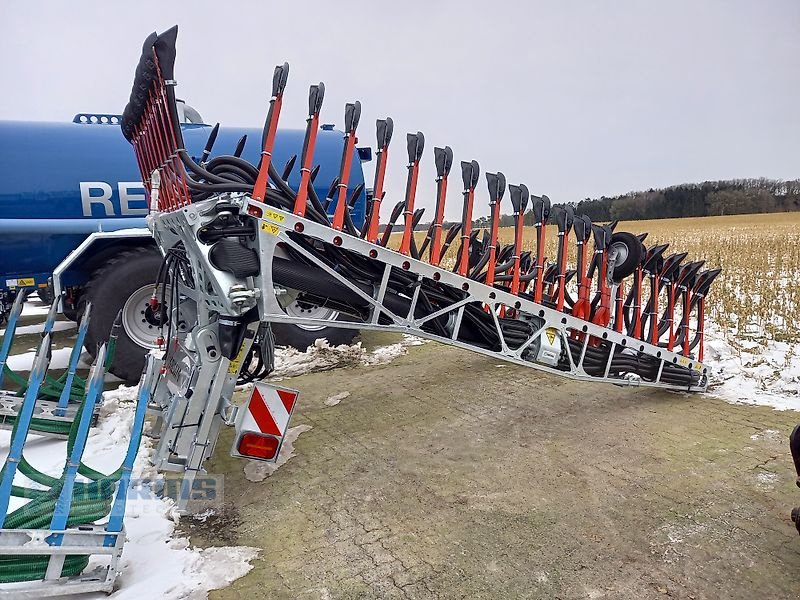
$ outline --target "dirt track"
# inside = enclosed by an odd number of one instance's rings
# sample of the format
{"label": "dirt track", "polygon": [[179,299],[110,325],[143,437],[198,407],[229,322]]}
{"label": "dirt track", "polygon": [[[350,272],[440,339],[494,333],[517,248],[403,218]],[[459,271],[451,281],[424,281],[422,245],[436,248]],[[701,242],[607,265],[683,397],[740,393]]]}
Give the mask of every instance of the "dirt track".
{"label": "dirt track", "polygon": [[[800,540],[789,519],[789,508],[800,503],[785,439],[800,416],[764,408],[732,406],[714,398],[575,383],[428,343],[385,366],[355,368],[312,374],[287,381],[303,393],[293,423],[312,426],[295,443],[297,456],[260,484],[245,479],[241,463],[226,456],[230,438],[222,438],[210,472],[225,473],[225,510],[203,523],[183,521],[196,544],[248,544],[264,549],[252,572],[211,598],[690,598],[790,599],[800,597]],[[325,399],[344,390],[351,394],[335,407],[325,406]]]}

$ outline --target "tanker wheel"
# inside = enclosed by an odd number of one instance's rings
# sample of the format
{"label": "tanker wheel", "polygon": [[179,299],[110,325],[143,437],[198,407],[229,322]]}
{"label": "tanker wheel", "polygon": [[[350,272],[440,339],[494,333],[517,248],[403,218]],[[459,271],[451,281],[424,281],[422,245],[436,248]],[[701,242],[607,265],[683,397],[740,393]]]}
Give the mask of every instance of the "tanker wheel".
{"label": "tanker wheel", "polygon": [[43,303],[47,305],[51,305],[54,299],[54,291],[51,285],[46,286],[37,288],[37,294],[39,298]]}
{"label": "tanker wheel", "polygon": [[[271,323],[276,345],[293,347],[299,350],[305,350],[310,346],[314,344],[317,339],[324,338],[333,346],[351,343],[358,334],[357,330],[318,325],[278,323]],[[278,296],[279,303],[289,316],[331,320],[346,320],[345,316],[332,309],[315,305],[298,299],[298,292],[294,290],[287,290],[287,293]]]}
{"label": "tanker wheel", "polygon": [[[86,350],[94,357],[99,345],[107,342],[110,330],[120,310],[122,327],[117,340],[116,349],[110,372],[131,385],[138,382],[145,364],[145,356],[148,350],[156,348],[161,326],[159,310],[153,310],[148,302],[153,292],[153,285],[163,258],[156,248],[138,248],[122,252],[110,260],[101,268],[95,271],[82,297],[93,305],[85,343]],[[157,297],[162,297],[160,288]]]}

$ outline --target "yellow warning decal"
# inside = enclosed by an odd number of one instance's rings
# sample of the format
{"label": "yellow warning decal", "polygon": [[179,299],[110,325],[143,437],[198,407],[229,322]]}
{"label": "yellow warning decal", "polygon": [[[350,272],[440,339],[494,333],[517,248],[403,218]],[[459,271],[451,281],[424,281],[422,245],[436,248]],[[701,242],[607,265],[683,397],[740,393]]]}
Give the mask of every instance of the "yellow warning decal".
{"label": "yellow warning decal", "polygon": [[276,225],[265,222],[261,222],[261,230],[272,235],[277,236],[280,232],[280,228]]}
{"label": "yellow warning decal", "polygon": [[6,285],[9,287],[29,287],[35,285],[35,278],[19,278],[17,279],[10,279],[6,280]]}
{"label": "yellow warning decal", "polygon": [[556,329],[551,327],[546,329],[545,332],[550,344],[553,345],[556,337],[557,335],[557,331]]}
{"label": "yellow warning decal", "polygon": [[234,359],[230,363],[228,370],[228,374],[235,374],[239,371],[245,352],[245,348],[246,344],[244,342],[241,346],[239,351]]}
{"label": "yellow warning decal", "polygon": [[285,216],[277,212],[270,210],[266,210],[264,213],[264,218],[272,221],[278,223],[283,223],[285,219]]}

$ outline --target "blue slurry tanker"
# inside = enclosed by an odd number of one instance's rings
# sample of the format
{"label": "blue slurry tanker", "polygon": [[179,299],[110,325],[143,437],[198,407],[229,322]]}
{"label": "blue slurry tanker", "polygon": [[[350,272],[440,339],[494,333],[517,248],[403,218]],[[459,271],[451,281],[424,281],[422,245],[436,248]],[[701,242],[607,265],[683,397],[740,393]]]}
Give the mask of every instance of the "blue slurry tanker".
{"label": "blue slurry tanker", "polygon": [[[20,290],[36,290],[46,302],[58,294],[63,298],[62,311],[68,318],[78,321],[88,300],[92,302],[93,312],[85,346],[93,355],[98,343],[105,340],[120,309],[124,333],[119,339],[113,372],[126,381],[138,381],[147,349],[155,347],[160,327],[158,316],[148,306],[161,257],[144,224],[148,206],[134,154],[120,131],[118,115],[78,114],[71,123],[0,121],[0,322]],[[331,125],[323,125],[317,139],[315,161],[320,167],[314,183],[319,196],[324,199],[340,167],[344,136]],[[290,325],[275,325],[274,330],[278,343],[304,348],[321,336],[334,343],[346,343],[354,336],[353,330],[328,328],[323,330]],[[262,129],[220,128],[211,155],[233,153],[246,135],[241,157],[258,164]],[[212,130],[191,107],[184,106],[183,136],[187,151],[194,157],[201,157]],[[304,130],[279,130],[272,159],[279,171],[302,149]],[[371,159],[369,148],[357,148],[349,184],[351,190],[365,183],[361,163]],[[302,305],[288,289],[281,295],[287,311],[302,314],[326,309]],[[355,224],[363,223],[368,190],[361,192],[351,213]],[[296,188],[301,175],[297,166],[289,174],[289,183]]]}

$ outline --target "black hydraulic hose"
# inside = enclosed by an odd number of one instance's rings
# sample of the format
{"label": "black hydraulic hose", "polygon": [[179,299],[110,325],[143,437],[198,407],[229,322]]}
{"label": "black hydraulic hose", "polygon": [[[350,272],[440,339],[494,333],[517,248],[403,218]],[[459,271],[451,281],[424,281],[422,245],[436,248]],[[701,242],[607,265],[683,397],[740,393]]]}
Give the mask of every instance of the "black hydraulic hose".
{"label": "black hydraulic hose", "polygon": [[[247,161],[237,156],[224,155],[216,157],[203,166],[196,164],[184,149],[177,152],[183,163],[187,168],[186,177],[187,186],[197,195],[196,200],[203,199],[215,193],[230,192],[252,193],[254,184],[258,175],[258,169]],[[276,172],[274,165],[270,163],[269,176],[277,189],[268,188],[265,200],[269,203],[288,211],[293,210],[296,193],[285,180],[285,176],[293,165],[291,159],[286,167],[283,177]],[[309,194],[312,206],[306,215],[310,219],[325,224],[329,224],[329,220],[311,183],[309,183]],[[202,180],[198,181],[189,176],[190,172]]]}
{"label": "black hydraulic hose", "polygon": [[226,181],[225,183],[217,183],[213,184],[196,182],[188,178],[186,180],[188,188],[193,191],[206,192],[213,194],[225,192],[235,192],[252,193],[253,189],[253,185],[238,183],[230,181]]}
{"label": "black hydraulic hose", "polygon": [[[486,267],[490,257],[490,253],[488,250],[482,254],[468,275],[469,278],[473,279],[477,279],[482,270]],[[484,278],[485,281],[485,275]]]}
{"label": "black hydraulic hose", "polygon": [[[348,287],[320,268],[279,258],[274,258],[272,270],[274,282],[281,286],[320,296],[328,297],[336,301],[356,307],[362,310],[368,307],[369,303]],[[406,315],[410,307],[411,300],[387,291],[383,301],[388,308],[397,314]],[[362,283],[351,280],[349,281],[368,295],[372,296],[375,290],[374,285]],[[416,317],[421,317],[431,313],[423,311],[418,300]],[[447,318],[441,317],[442,322],[446,324]]]}
{"label": "black hydraulic hose", "polygon": [[254,185],[251,180],[247,171],[235,165],[223,165],[215,167],[214,174],[236,182],[240,182],[245,184]]}
{"label": "black hydraulic hose", "polygon": [[293,155],[289,159],[285,165],[283,171],[281,175],[281,180],[288,181],[289,176],[290,176],[297,159],[297,155]]}
{"label": "black hydraulic hose", "polygon": [[[496,265],[495,270],[495,281],[499,281],[510,280],[511,275],[509,275],[507,280],[503,274],[515,265],[513,259]],[[474,279],[479,282],[485,282],[487,277],[487,272],[483,272],[478,274]]]}
{"label": "black hydraulic hose", "polygon": [[292,209],[293,207],[293,202],[296,197],[296,193],[280,176],[277,172],[272,162],[270,162],[268,173],[270,178],[280,191],[284,193],[292,202]]}
{"label": "black hydraulic hose", "polygon": [[[641,354],[633,355],[624,354],[619,349],[612,359],[609,373],[618,374],[633,373],[650,380],[655,380],[658,373],[659,359]],[[692,370],[668,363],[664,363],[661,376],[661,381],[677,385],[693,385],[699,382],[700,374]],[[603,376],[608,362],[608,348],[594,348],[587,345],[583,364],[586,372],[594,376]],[[569,339],[569,344],[573,360],[576,364],[583,348],[583,342],[575,339]]]}
{"label": "black hydraulic hose", "polygon": [[202,164],[207,161],[217,137],[220,125],[218,122],[213,127],[210,133],[205,146],[199,162]]}
{"label": "black hydraulic hose", "polygon": [[308,197],[310,200],[314,211],[319,214],[322,220],[320,222],[325,225],[330,225],[330,220],[320,200],[313,183],[313,179],[308,182]]}
{"label": "black hydraulic hose", "polygon": [[250,182],[254,184],[258,174],[257,169],[249,162],[239,157],[226,155],[221,155],[211,159],[205,166],[206,170],[212,173],[216,173],[217,168],[225,166],[232,166],[245,172],[248,174]]}
{"label": "black hydraulic hose", "polygon": [[[519,281],[522,282],[530,282],[536,278],[536,273],[532,271],[520,276]],[[495,277],[495,282],[502,282],[511,281],[513,277],[513,274],[502,274]],[[522,293],[520,291],[520,296]]]}
{"label": "black hydraulic hose", "polygon": [[210,183],[223,184],[229,183],[229,181],[224,178],[214,174],[196,163],[188,154],[185,149],[178,149],[177,152],[182,161],[182,164],[195,174]]}
{"label": "black hydraulic hose", "polygon": [[238,141],[233,153],[233,157],[240,157],[244,150],[246,144],[247,138],[247,134],[243,134]]}

